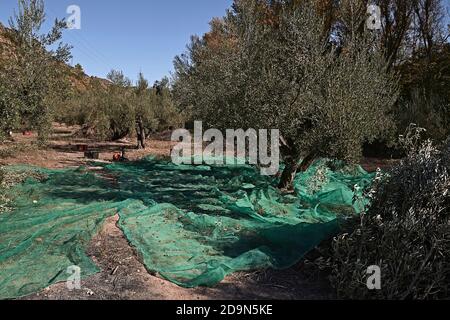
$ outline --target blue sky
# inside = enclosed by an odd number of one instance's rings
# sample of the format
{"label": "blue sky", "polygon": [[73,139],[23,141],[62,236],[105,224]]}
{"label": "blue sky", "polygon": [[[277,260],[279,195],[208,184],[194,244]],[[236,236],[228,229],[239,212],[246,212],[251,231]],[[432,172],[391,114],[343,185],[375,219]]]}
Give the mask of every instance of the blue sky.
{"label": "blue sky", "polygon": [[[64,41],[74,46],[73,53],[73,64],[80,63],[84,68],[87,74],[103,77],[113,68],[123,70],[127,76],[135,80],[138,72],[142,71],[151,82],[157,80],[170,73],[174,56],[184,51],[191,35],[196,34],[200,35],[208,31],[208,22],[214,17],[224,15],[227,8],[231,6],[232,0],[130,0],[126,1],[110,0],[46,0],[48,20],[52,21],[56,17],[67,17],[66,9],[69,5],[76,4],[81,8],[82,17],[82,30],[66,30],[64,37]],[[17,0],[0,0],[0,21],[6,25],[8,20],[17,4]],[[444,0],[447,4],[450,11],[450,0]]]}
{"label": "blue sky", "polygon": [[[74,46],[73,52],[73,64],[79,63],[84,67],[86,74],[104,77],[112,68],[122,70],[126,75],[135,80],[139,71],[142,71],[151,82],[160,79],[172,71],[172,63],[174,56],[184,51],[191,35],[196,34],[200,35],[208,31],[208,24],[211,18],[224,15],[226,11],[232,4],[232,0],[130,0],[126,1],[108,0],[45,0],[48,20],[52,21],[57,17],[63,18],[69,16],[66,12],[67,6],[75,4],[81,8],[81,30],[66,30],[64,37],[64,41]],[[0,20],[4,25],[8,25],[8,20],[17,4],[17,0],[0,0]]]}

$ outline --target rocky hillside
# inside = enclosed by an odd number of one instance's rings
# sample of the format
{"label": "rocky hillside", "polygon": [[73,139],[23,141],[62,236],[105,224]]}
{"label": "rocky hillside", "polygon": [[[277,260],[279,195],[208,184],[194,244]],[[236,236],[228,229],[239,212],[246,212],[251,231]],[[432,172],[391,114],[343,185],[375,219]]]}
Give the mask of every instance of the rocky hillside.
{"label": "rocky hillside", "polygon": [[[82,69],[77,68],[67,65],[59,65],[59,67],[64,68],[67,75],[74,88],[79,91],[84,91],[92,87],[93,82],[97,80],[101,81],[106,87],[109,83],[107,80],[91,76],[86,75]],[[9,59],[13,58],[15,54],[15,45],[13,39],[11,35],[11,30],[7,28],[0,23],[0,64]]]}
{"label": "rocky hillside", "polygon": [[0,22],[0,62],[5,58],[12,53],[12,50],[14,46],[9,36],[8,35],[8,29],[6,29]]}

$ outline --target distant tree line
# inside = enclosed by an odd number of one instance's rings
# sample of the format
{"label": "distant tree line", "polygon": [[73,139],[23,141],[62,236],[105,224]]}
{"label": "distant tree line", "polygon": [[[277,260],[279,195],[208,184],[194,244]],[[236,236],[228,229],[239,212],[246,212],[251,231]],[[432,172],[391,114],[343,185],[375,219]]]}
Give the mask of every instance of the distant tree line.
{"label": "distant tree line", "polygon": [[113,70],[107,75],[108,82],[94,80],[92,87],[87,90],[73,94],[62,107],[64,111],[55,119],[70,125],[82,125],[82,133],[97,139],[118,140],[134,134],[139,138],[139,147],[146,148],[145,140],[152,133],[168,130],[183,124],[182,114],[175,108],[168,80],[164,79],[151,87],[142,73],[139,74],[137,83],[133,85],[131,80],[120,71]]}
{"label": "distant tree line", "polygon": [[[69,90],[69,84],[58,65],[67,63],[70,58],[70,47],[60,42],[63,30],[66,26],[66,22],[56,20],[50,32],[42,33],[41,28],[45,21],[44,4],[42,0],[19,0],[19,9],[10,20],[10,29],[7,34],[13,46],[7,53],[1,51],[2,60],[0,67],[0,135],[4,136],[6,132],[17,129],[30,130],[38,130],[40,140],[45,140],[50,131],[52,118],[55,110],[51,107],[62,99]],[[2,46],[0,50],[4,51],[6,47]]]}
{"label": "distant tree line", "polygon": [[82,127],[82,133],[98,139],[117,140],[131,135],[139,137],[139,147],[145,147],[145,138],[152,132],[170,129],[183,123],[181,114],[175,107],[168,77],[156,82],[152,88],[140,73],[138,81],[135,85],[119,71],[111,70],[107,80],[88,78],[80,64],[71,69],[67,64],[71,57],[71,47],[61,42],[62,33],[67,26],[64,20],[56,20],[52,29],[47,34],[41,31],[46,18],[44,0],[19,0],[19,7],[10,20],[9,27],[2,36],[7,37],[10,46],[2,45],[0,51],[0,140],[6,138],[11,131],[37,131],[41,142],[45,142],[51,132],[53,120]]}

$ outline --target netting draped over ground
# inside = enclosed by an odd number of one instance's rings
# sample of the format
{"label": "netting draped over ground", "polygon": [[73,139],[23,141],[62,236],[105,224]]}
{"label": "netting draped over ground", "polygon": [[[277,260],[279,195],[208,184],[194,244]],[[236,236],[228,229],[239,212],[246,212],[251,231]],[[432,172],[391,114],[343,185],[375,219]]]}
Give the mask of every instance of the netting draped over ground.
{"label": "netting draped over ground", "polygon": [[47,177],[42,181],[31,179],[13,189],[15,210],[0,214],[0,298],[14,298],[35,292],[51,284],[68,279],[66,271],[69,266],[78,265],[84,277],[99,271],[85,252],[87,245],[106,218],[119,213],[119,224],[130,244],[134,246],[148,269],[183,287],[210,286],[216,284],[232,272],[265,268],[286,268],[296,263],[309,251],[325,239],[337,233],[339,217],[358,212],[359,208],[353,204],[354,186],[366,187],[373,177],[359,168],[344,171],[339,164],[334,171],[327,169],[320,160],[306,172],[296,177],[297,195],[283,195],[276,188],[276,179],[259,175],[258,169],[248,166],[177,166],[168,161],[147,158],[141,161],[108,165],[99,173],[95,174],[82,168],[75,170],[50,170],[36,169]]}

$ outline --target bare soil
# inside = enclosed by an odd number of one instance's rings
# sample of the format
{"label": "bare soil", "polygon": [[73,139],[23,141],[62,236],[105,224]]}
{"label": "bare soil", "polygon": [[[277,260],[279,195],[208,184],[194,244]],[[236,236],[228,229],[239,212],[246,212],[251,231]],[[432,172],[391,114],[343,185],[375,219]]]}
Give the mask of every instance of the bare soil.
{"label": "bare soil", "polygon": [[[228,277],[214,288],[205,288],[187,289],[179,287],[147,271],[117,225],[118,215],[107,220],[102,229],[92,240],[87,253],[100,268],[100,272],[83,280],[81,290],[68,291],[65,283],[57,284],[23,299],[30,300],[207,300],[211,299],[250,300],[274,299],[279,300],[303,300],[334,299],[333,291],[324,275],[313,272],[302,263],[290,269],[281,271],[266,270],[249,273],[237,273]],[[35,134],[27,136],[20,134],[13,134],[14,142],[0,144],[0,165],[25,164],[48,168],[69,168],[87,165],[88,161],[84,156],[84,152],[80,151],[78,145],[88,145],[90,149],[100,150],[100,161],[112,161],[114,153],[120,152],[123,147],[127,147],[127,157],[131,160],[136,160],[148,155],[169,156],[173,143],[169,141],[170,133],[161,134],[150,139],[147,150],[136,150],[134,141],[108,142],[100,142],[82,138],[75,138],[75,134],[80,128],[54,124],[54,133],[46,148],[37,148]],[[362,165],[372,171],[379,167],[389,166],[389,162],[367,158]]]}
{"label": "bare soil", "polygon": [[101,272],[82,281],[81,290],[68,291],[65,283],[56,284],[38,293],[25,298],[27,300],[225,300],[263,300],[270,299],[283,300],[306,299],[332,299],[331,291],[325,279],[310,279],[302,272],[300,267],[282,271],[269,270],[251,273],[238,273],[231,276],[214,288],[205,288],[187,289],[179,287],[154,275],[150,274],[139,260],[132,247],[130,247],[122,232],[117,226],[118,216],[114,216],[106,221],[103,228],[92,241],[87,252],[100,268]]}

